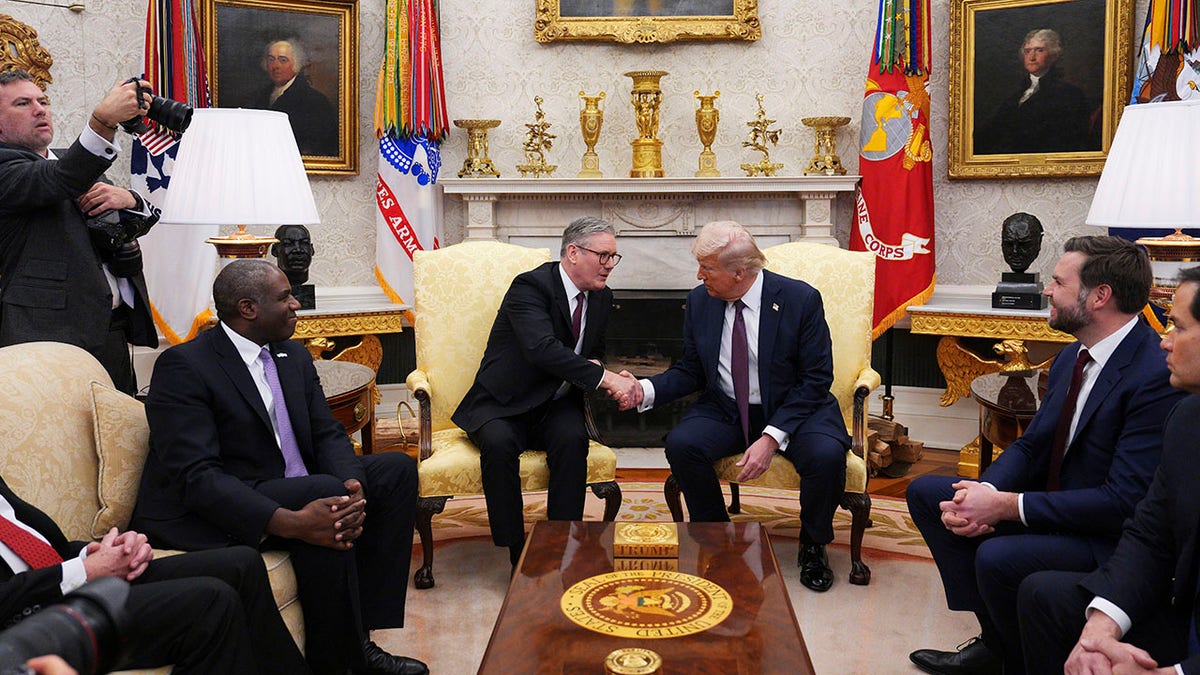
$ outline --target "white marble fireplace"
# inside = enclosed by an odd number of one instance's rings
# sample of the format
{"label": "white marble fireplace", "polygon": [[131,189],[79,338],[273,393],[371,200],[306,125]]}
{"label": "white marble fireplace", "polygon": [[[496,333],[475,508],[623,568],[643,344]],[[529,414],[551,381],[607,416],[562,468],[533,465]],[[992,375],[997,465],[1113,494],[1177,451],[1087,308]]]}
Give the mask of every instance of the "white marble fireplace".
{"label": "white marble fireplace", "polygon": [[763,248],[784,242],[801,240],[838,245],[834,235],[835,200],[840,193],[852,193],[859,180],[858,176],[803,176],[770,178],[528,179],[442,179],[443,193],[466,204],[465,240],[494,239],[527,246],[549,248],[556,256],[563,227],[578,216],[591,215],[606,219],[617,228],[619,250],[625,258],[608,279],[614,289],[681,290],[695,286],[695,264],[688,250],[696,229],[713,220],[736,220],[751,230]]}

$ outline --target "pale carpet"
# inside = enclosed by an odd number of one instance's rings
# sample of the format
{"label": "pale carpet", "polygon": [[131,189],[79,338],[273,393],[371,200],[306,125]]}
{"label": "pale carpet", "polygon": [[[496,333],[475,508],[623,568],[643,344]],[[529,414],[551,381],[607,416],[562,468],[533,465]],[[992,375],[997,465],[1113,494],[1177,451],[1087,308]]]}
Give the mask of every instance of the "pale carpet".
{"label": "pale carpet", "polygon": [[[918,673],[906,657],[911,650],[926,647],[952,649],[979,629],[971,615],[948,612],[937,573],[900,500],[874,498],[873,516],[876,526],[867,531],[864,559],[873,571],[869,586],[849,585],[848,516],[839,510],[836,543],[828,548],[836,582],[829,592],[817,595],[800,585],[796,562],[798,542],[795,536],[797,502],[794,492],[750,490],[742,492],[745,510],[766,524],[817,674]],[[423,659],[436,675],[467,675],[477,671],[508,586],[510,568],[506,550],[494,547],[486,536],[486,516],[479,499],[451,499],[444,514],[435,517],[435,588],[422,591],[410,586],[405,629],[378,631],[372,637],[387,650]],[[670,519],[661,503],[661,485],[622,482],[624,501],[617,520],[655,520]],[[526,509],[530,520],[537,518],[545,497],[530,494]],[[589,520],[602,509],[602,503],[588,496]],[[413,569],[420,563],[420,546],[414,552]]]}

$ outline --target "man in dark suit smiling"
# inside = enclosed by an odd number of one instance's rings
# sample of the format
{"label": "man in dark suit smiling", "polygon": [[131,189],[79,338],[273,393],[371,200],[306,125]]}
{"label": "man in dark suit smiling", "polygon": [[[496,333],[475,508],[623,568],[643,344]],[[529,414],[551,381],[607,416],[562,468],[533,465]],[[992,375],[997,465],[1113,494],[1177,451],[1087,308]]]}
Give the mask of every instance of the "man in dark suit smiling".
{"label": "man in dark suit smiling", "polygon": [[290,550],[306,625],[306,656],[315,673],[393,673],[420,675],[428,671],[420,661],[389,655],[368,639],[366,630],[402,627],[417,493],[416,463],[401,452],[357,458],[342,425],[332,416],[306,348],[291,339],[299,306],[281,269],[263,260],[235,260],[216,277],[213,293],[220,324],[192,341],[165,351],[156,362],[147,409],[152,441],[132,522],[158,546],[196,551],[239,543]]}

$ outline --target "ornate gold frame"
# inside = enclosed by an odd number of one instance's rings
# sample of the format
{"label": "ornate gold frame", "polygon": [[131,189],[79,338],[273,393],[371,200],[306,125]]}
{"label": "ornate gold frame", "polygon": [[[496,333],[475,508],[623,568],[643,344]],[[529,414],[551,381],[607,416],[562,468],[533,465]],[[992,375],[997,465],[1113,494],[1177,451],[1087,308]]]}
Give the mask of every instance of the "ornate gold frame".
{"label": "ornate gold frame", "polygon": [[53,59],[47,50],[41,46],[35,29],[7,14],[0,14],[0,71],[13,67],[28,71],[36,83],[43,91],[52,80],[49,70],[53,63]]}
{"label": "ornate gold frame", "polygon": [[733,0],[733,14],[720,16],[610,16],[562,17],[560,13],[560,0],[537,0],[534,38],[541,43],[563,40],[613,41],[624,43],[662,43],[680,40],[759,40],[762,34],[758,18],[758,0]]}
{"label": "ornate gold frame", "polygon": [[[304,166],[309,174],[358,174],[358,0],[202,0],[201,7],[205,51],[213,106],[221,107],[219,60],[223,36],[219,34],[218,12],[223,8],[239,8],[291,14],[308,15],[312,18],[335,18],[338,23],[338,39],[333,48],[338,52],[337,75],[339,96],[335,103],[339,122],[338,147],[338,156],[303,155]],[[236,40],[248,37],[235,35],[227,39]]]}
{"label": "ornate gold frame", "polygon": [[976,12],[1056,4],[1072,0],[957,0],[951,3],[950,34],[950,51],[948,171],[952,179],[1099,175],[1130,91],[1132,54],[1132,19],[1134,0],[1105,0],[1104,36],[1095,36],[1104,43],[1101,144],[1100,151],[1000,154],[978,155],[974,153]]}

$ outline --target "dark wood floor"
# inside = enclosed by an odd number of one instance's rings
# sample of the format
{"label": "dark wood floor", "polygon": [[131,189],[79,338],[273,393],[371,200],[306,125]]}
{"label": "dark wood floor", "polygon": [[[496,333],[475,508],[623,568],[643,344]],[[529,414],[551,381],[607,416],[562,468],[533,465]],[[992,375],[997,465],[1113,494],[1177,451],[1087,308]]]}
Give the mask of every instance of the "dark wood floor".
{"label": "dark wood floor", "polygon": [[[958,451],[926,449],[922,460],[914,464],[905,476],[898,478],[888,478],[881,475],[872,478],[869,483],[869,490],[872,495],[898,498],[902,498],[909,483],[914,479],[923,475],[937,475],[956,476]],[[626,469],[618,468],[617,473],[618,480],[655,482],[665,480],[668,472],[664,469]]]}

